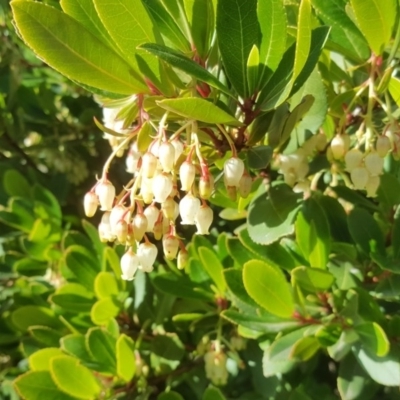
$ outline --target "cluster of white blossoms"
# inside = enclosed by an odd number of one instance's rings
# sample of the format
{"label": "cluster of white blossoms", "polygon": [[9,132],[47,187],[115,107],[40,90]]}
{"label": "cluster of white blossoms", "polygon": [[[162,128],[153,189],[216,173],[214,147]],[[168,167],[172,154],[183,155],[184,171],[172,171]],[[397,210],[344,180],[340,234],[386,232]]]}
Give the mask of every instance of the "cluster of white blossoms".
{"label": "cluster of white blossoms", "polygon": [[[146,151],[139,152],[136,136],[130,131],[128,137],[106,134],[114,151],[105,166],[102,176],[91,190],[85,195],[84,202],[85,213],[89,217],[93,216],[99,207],[104,213],[98,228],[100,239],[104,242],[113,242],[126,246],[127,250],[121,259],[122,279],[132,280],[137,270],[151,272],[157,256],[157,247],[149,240],[148,235],[156,241],[161,240],[165,259],[172,260],[178,257],[178,268],[183,268],[187,261],[188,255],[184,244],[176,232],[177,219],[180,218],[180,225],[196,225],[197,234],[207,235],[213,220],[213,211],[207,202],[214,192],[214,179],[201,152],[201,146],[196,133],[191,133],[192,142],[185,145],[179,138],[179,132],[168,137],[162,124]],[[251,190],[252,178],[245,170],[243,161],[236,157],[232,157],[226,160],[224,167],[224,179],[228,191],[235,192],[237,188],[242,196],[246,197]],[[126,167],[132,178],[118,195],[114,186],[108,178],[108,166],[114,156],[120,156],[127,150]],[[123,132],[122,125],[112,120],[117,113],[106,109],[105,118],[107,128]]]}
{"label": "cluster of white blossoms", "polygon": [[375,197],[380,184],[380,175],[383,173],[384,159],[392,147],[390,139],[384,135],[379,136],[376,141],[375,146],[371,146],[366,152],[357,147],[350,149],[350,137],[347,134],[337,135],[332,139],[330,146],[330,154],[334,160],[340,160],[344,161],[345,169],[350,175],[351,181],[355,190],[366,190],[367,197]]}

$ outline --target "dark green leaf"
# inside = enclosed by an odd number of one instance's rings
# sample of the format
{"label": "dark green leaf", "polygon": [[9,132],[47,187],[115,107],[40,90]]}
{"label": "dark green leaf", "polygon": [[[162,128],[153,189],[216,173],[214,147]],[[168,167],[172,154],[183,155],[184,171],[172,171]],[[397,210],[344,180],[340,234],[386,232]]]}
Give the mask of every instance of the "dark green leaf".
{"label": "dark green leaf", "polygon": [[273,151],[272,147],[264,145],[252,147],[247,151],[247,157],[249,168],[254,169],[263,169],[267,167],[271,160]]}

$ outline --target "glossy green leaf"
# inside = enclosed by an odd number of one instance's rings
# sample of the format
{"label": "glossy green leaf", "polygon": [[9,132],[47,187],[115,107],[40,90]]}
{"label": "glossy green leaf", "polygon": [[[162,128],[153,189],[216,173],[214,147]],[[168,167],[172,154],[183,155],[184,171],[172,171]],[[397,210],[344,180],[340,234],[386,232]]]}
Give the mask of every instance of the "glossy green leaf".
{"label": "glossy green leaf", "polygon": [[226,398],[223,394],[218,388],[212,387],[208,387],[205,391],[203,395],[202,400],[226,400]]}
{"label": "glossy green leaf", "polygon": [[99,362],[102,366],[106,366],[108,372],[115,373],[116,371],[116,341],[108,332],[103,329],[99,328],[90,328],[86,335],[86,346],[89,352],[93,359]]}
{"label": "glossy green leaf", "polygon": [[70,334],[63,337],[60,342],[61,348],[65,352],[70,355],[76,357],[83,362],[87,363],[92,361],[92,357],[88,351],[85,340],[85,336],[78,334]]}
{"label": "glossy green leaf", "polygon": [[53,303],[62,308],[69,311],[78,313],[83,312],[89,312],[92,307],[94,303],[95,299],[81,296],[76,294],[71,293],[61,294],[56,294],[52,295],[50,299],[52,303]]}
{"label": "glossy green leaf", "polygon": [[399,79],[395,77],[391,77],[389,84],[389,91],[393,99],[400,108],[400,79]]}
{"label": "glossy green leaf", "polygon": [[167,360],[176,361],[180,361],[183,357],[185,353],[184,347],[180,340],[176,334],[172,335],[157,335],[152,342],[152,351],[158,356]]}
{"label": "glossy green leaf", "polygon": [[359,339],[358,335],[354,329],[347,329],[343,330],[337,342],[335,343],[327,349],[330,356],[332,358],[336,361],[340,361],[349,353],[351,349],[354,345]]}
{"label": "glossy green leaf", "polygon": [[106,272],[102,271],[96,276],[94,284],[94,290],[96,295],[98,299],[104,299],[113,296],[118,296],[119,292],[118,284],[114,275],[110,272]]}
{"label": "glossy green leaf", "polygon": [[164,392],[160,394],[157,398],[157,400],[184,400],[184,398],[178,393],[174,391],[167,391],[169,392]]}
{"label": "glossy green leaf", "polygon": [[366,371],[373,380],[382,385],[389,386],[400,386],[400,368],[399,355],[393,352],[384,357],[379,357],[359,347],[354,352],[357,359],[360,364]]}
{"label": "glossy green leaf", "polygon": [[92,308],[90,312],[91,320],[97,325],[105,325],[120,312],[120,308],[112,298],[105,298],[101,299],[94,303]]}
{"label": "glossy green leaf", "polygon": [[100,19],[94,4],[93,0],[61,0],[60,4],[64,12],[72,17],[76,20],[81,24],[95,36],[101,38],[101,40],[111,48],[115,50],[115,45],[113,41]]}
{"label": "glossy green leaf", "polygon": [[272,267],[265,262],[254,260],[246,263],[243,268],[243,281],[247,292],[257,303],[271,313],[280,317],[287,318],[291,317],[294,311],[294,304],[291,291],[283,273],[277,268]]}
{"label": "glossy green leaf", "polygon": [[23,331],[27,331],[31,325],[41,325],[50,327],[54,328],[58,328],[62,325],[55,314],[51,309],[43,307],[32,305],[28,305],[17,308],[12,314],[11,317],[12,322],[19,330]]}
{"label": "glossy green leaf", "polygon": [[123,94],[132,94],[148,90],[141,79],[123,59],[71,17],[53,8],[41,3],[23,0],[15,0],[11,3],[17,27],[23,39],[44,61],[69,78],[100,89]]}
{"label": "glossy green leaf", "polygon": [[286,15],[284,5],[282,0],[274,0],[270,1],[258,1],[257,8],[257,13],[260,24],[262,38],[260,46],[260,62],[269,68],[270,70],[274,71],[279,64],[284,53],[286,45],[287,27]]}
{"label": "glossy green leaf", "polygon": [[297,78],[306,63],[310,51],[311,39],[311,4],[310,0],[302,0],[300,4],[299,11],[297,31],[296,44],[296,48],[294,66],[293,79]]}
{"label": "glossy green leaf", "polygon": [[133,377],[135,373],[136,369],[136,363],[134,349],[134,343],[132,339],[124,334],[123,334],[117,339],[116,346],[117,374],[126,382],[129,382]]}
{"label": "glossy green leaf", "polygon": [[299,208],[299,204],[300,196],[292,191],[290,187],[284,184],[280,184],[270,188],[268,198],[265,192],[252,200],[249,207],[249,211],[247,220],[248,224],[248,231],[250,236],[253,241],[259,244],[269,244],[281,238],[294,232],[293,221]]}
{"label": "glossy green leaf", "polygon": [[397,12],[397,5],[395,0],[388,0],[384,1],[376,0],[350,0],[355,16],[358,25],[368,42],[373,52],[377,55],[382,54],[385,45],[389,43],[396,18]]}
{"label": "glossy green leaf", "polygon": [[317,338],[312,336],[308,336],[298,340],[294,345],[291,350],[290,354],[290,358],[296,359],[300,361],[306,361],[313,357],[320,348],[320,344]]}
{"label": "glossy green leaf", "polygon": [[348,15],[345,8],[346,2],[342,0],[332,0],[328,1],[322,0],[312,0],[312,4],[319,16],[325,23],[327,25],[331,26],[331,31],[330,38],[346,56],[361,61],[366,60],[370,55],[369,47],[365,39],[357,27]]}
{"label": "glossy green leaf", "polygon": [[28,400],[46,399],[47,400],[76,400],[77,398],[61,392],[52,379],[51,374],[47,371],[31,371],[19,376],[14,382],[17,391],[23,399]]}
{"label": "glossy green leaf", "polygon": [[380,357],[385,356],[389,351],[390,344],[385,332],[380,325],[375,322],[367,322],[362,324],[355,327],[355,331],[357,332],[365,349],[375,354]]}
{"label": "glossy green leaf", "polygon": [[63,335],[63,333],[59,330],[54,329],[44,326],[37,325],[33,325],[29,329],[30,334],[36,341],[49,347],[57,347]]}
{"label": "glossy green leaf", "polygon": [[226,284],[223,272],[223,267],[218,257],[214,252],[209,249],[205,247],[198,247],[198,253],[203,266],[214,282],[218,289],[221,295],[223,295],[226,289]]}
{"label": "glossy green leaf", "polygon": [[70,395],[81,399],[85,399],[89,400],[96,399],[100,392],[101,388],[98,382],[93,375],[91,371],[79,363],[79,361],[69,356],[59,356],[52,359],[50,363],[51,367],[50,372],[53,379],[59,388],[64,392]]}
{"label": "glossy green leaf", "polygon": [[243,264],[250,260],[254,258],[254,253],[253,253],[245,247],[242,244],[238,238],[232,237],[233,238],[228,238],[227,242],[227,246],[229,254],[234,260],[238,265],[243,266]]}
{"label": "glossy green leaf", "polygon": [[170,65],[188,74],[194,78],[206,83],[213,87],[218,89],[231,96],[230,91],[213,75],[204,68],[194,61],[177,51],[162,45],[151,43],[147,43],[140,46],[141,49],[143,49],[156,56]]}
{"label": "glossy green leaf", "polygon": [[362,250],[365,254],[376,253],[383,255],[385,254],[385,246],[383,234],[378,225],[370,213],[363,209],[359,208],[355,208],[348,216],[348,224],[351,236],[356,243]]}
{"label": "glossy green leaf", "polygon": [[260,30],[257,18],[257,0],[251,0],[244,2],[237,0],[220,0],[217,4],[217,20],[216,25],[219,47],[226,74],[239,95],[246,97],[250,94],[248,90],[247,77],[247,61],[253,45],[257,45],[260,37]]}
{"label": "glossy green leaf", "polygon": [[298,213],[295,225],[296,235],[296,240],[305,258],[308,259],[312,267],[321,268],[325,269],[327,264],[330,251],[330,233],[328,221],[323,210],[315,199],[311,198],[304,202],[300,212]]}
{"label": "glossy green leaf", "polygon": [[260,67],[259,50],[257,46],[255,45],[254,44],[249,54],[249,56],[247,62],[247,75],[248,89],[249,93],[253,93],[257,89],[259,77]]}
{"label": "glossy green leaf", "polygon": [[21,173],[14,169],[9,169],[4,173],[2,182],[4,189],[9,196],[13,196],[20,197],[30,198],[31,194],[31,186],[28,181]]}
{"label": "glossy green leaf", "polygon": [[186,118],[214,124],[242,125],[241,123],[228,113],[209,101],[201,98],[189,97],[191,98],[168,99],[157,101],[157,104],[165,110],[173,112]]}
{"label": "glossy green leaf", "polygon": [[330,272],[319,269],[321,268],[316,268],[304,267],[300,266],[292,270],[291,273],[293,281],[305,290],[315,293],[320,291],[324,291],[330,288],[335,281],[334,276]]}
{"label": "glossy green leaf", "polygon": [[382,206],[383,206],[388,210],[392,210],[394,206],[397,206],[400,202],[400,183],[396,176],[388,173],[383,173],[380,177],[380,184],[377,193],[378,198]]}
{"label": "glossy green leaf", "polygon": [[273,151],[272,147],[265,145],[261,145],[254,147],[250,148],[247,153],[247,157],[249,168],[254,169],[263,169],[267,167],[270,162],[272,157]]}
{"label": "glossy green leaf", "polygon": [[64,354],[61,349],[49,347],[49,348],[42,349],[32,354],[29,358],[29,365],[32,371],[50,371],[50,361],[55,357],[59,356],[63,356]]}

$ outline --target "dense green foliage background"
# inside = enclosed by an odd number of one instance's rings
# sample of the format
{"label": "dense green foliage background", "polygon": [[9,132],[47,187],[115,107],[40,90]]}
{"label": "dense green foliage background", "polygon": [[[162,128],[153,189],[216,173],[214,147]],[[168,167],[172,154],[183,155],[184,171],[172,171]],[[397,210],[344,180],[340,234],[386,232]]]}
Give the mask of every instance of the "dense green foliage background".
{"label": "dense green foliage background", "polygon": [[[399,124],[400,82],[397,69],[400,36],[398,2],[373,0],[233,1],[179,0],[176,7],[165,0],[138,2],[135,16],[124,14],[128,22],[123,25],[107,1],[32,1],[14,0],[14,15],[20,34],[41,60],[15,34],[9,1],[0,1],[0,399],[148,399],[175,400],[186,399],[393,400],[399,398],[400,374],[400,223]],[[179,225],[179,234],[186,242],[190,260],[183,270],[164,258],[160,244],[155,270],[150,275],[139,271],[132,283],[121,279],[120,259],[126,246],[100,242],[97,230],[99,213],[89,223],[84,217],[82,201],[110,154],[110,147],[92,118],[102,119],[102,106],[121,107],[129,127],[141,111],[158,124],[165,117],[169,122],[168,135],[191,121],[198,121],[200,142],[217,185],[210,202],[215,215],[210,236],[194,235],[193,228]],[[221,178],[224,162],[237,150],[254,182],[247,198],[231,194]],[[366,156],[378,153],[378,139],[384,136],[390,145],[381,158],[376,190],[358,182],[377,165],[369,166]],[[308,168],[303,177],[283,168],[285,156],[302,154],[316,136],[327,141],[301,158]],[[130,179],[123,160],[115,159],[108,173],[118,190]],[[362,151],[359,176],[351,171],[347,155],[353,148]],[[149,130],[140,129],[138,143],[149,143]],[[75,59],[76,53],[56,44],[60,38],[83,57]],[[140,93],[148,100],[138,106],[132,95]],[[139,36],[138,17],[144,25],[145,40]],[[336,143],[345,137],[350,141],[345,150]],[[48,67],[41,58],[70,79]],[[115,7],[125,7],[127,2],[120,0]],[[97,11],[88,20],[88,9]],[[218,43],[213,40],[216,25]],[[97,53],[86,50],[95,45]]]}

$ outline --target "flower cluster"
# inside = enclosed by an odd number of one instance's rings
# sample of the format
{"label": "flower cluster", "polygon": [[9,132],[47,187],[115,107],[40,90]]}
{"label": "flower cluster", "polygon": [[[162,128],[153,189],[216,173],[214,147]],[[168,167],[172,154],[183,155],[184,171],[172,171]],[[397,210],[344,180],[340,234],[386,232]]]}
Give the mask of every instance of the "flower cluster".
{"label": "flower cluster", "polygon": [[[164,255],[169,261],[178,258],[178,267],[183,268],[187,262],[188,256],[184,244],[177,234],[176,226],[179,216],[181,225],[196,225],[197,234],[208,234],[213,220],[213,211],[207,202],[214,192],[214,179],[202,154],[201,147],[196,131],[190,134],[191,142],[184,144],[181,139],[179,130],[168,137],[162,120],[153,140],[145,150],[140,151],[137,136],[139,127],[126,133],[122,124],[114,120],[118,112],[105,109],[105,122],[107,129],[116,130],[127,135],[114,137],[111,133],[106,135],[114,151],[104,167],[102,176],[91,190],[85,195],[84,202],[85,213],[89,217],[93,216],[98,208],[104,211],[99,226],[100,239],[104,242],[113,242],[126,246],[127,250],[121,259],[122,279],[132,280],[137,270],[151,272],[157,256],[157,247],[150,242],[148,235],[157,241],[161,239]],[[251,189],[252,179],[246,171],[242,160],[234,156],[226,160],[224,167],[224,179],[228,193],[235,197],[237,189],[242,197],[247,197]],[[126,169],[133,177],[118,195],[115,188],[108,177],[108,168],[113,156],[120,156],[127,150]]]}

